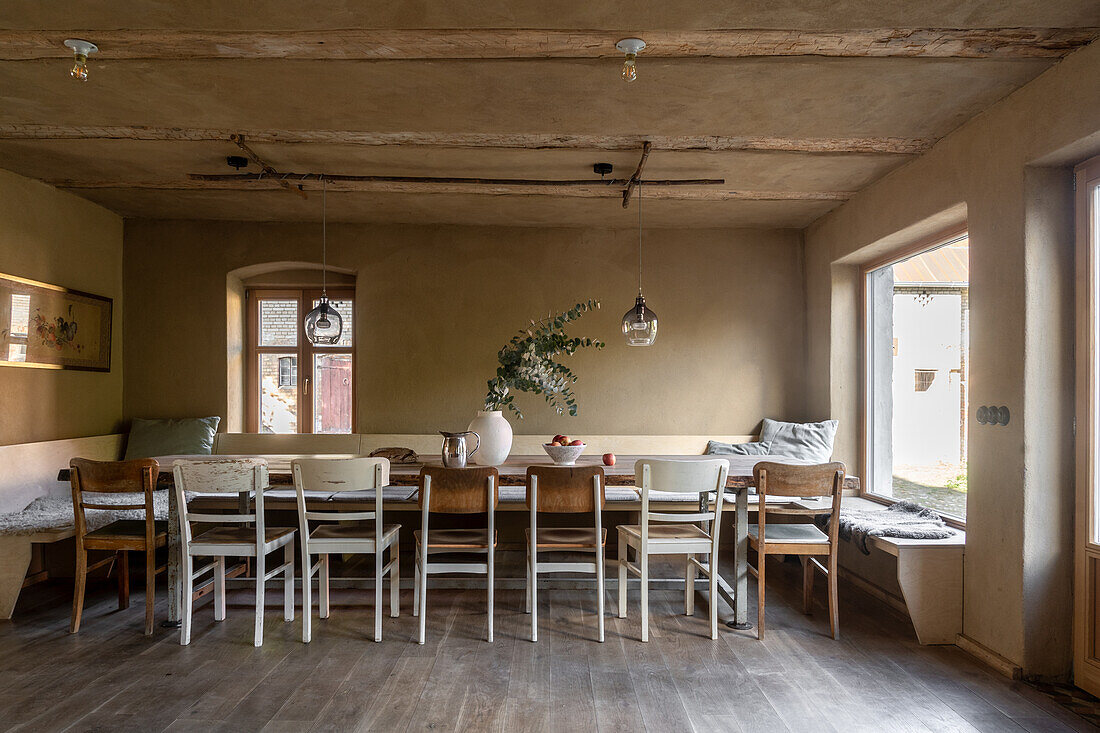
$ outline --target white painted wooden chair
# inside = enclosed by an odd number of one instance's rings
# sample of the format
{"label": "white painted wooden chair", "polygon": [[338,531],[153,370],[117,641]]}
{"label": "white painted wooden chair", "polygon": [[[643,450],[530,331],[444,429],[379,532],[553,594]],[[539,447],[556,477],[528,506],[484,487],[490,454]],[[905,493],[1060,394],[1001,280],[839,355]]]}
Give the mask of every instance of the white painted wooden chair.
{"label": "white painted wooden chair", "polygon": [[[263,493],[268,483],[267,462],[260,458],[212,458],[203,460],[178,460],[173,463],[174,480],[180,523],[182,551],[183,614],[180,643],[186,646],[190,641],[193,610],[194,581],[208,571],[213,573],[214,597],[215,621],[225,620],[225,603],[226,557],[255,557],[255,621],[254,646],[262,646],[266,581],[282,573],[284,580],[284,619],[294,621],[294,528],[266,528]],[[190,492],[207,493],[237,493],[241,498],[238,514],[202,514],[189,511],[185,495]],[[284,562],[271,570],[267,569],[266,556],[280,547],[284,548]],[[214,562],[194,570],[194,557],[214,557]],[[219,524],[193,536],[192,523]],[[254,512],[248,512],[250,492],[254,492]]]}
{"label": "white painted wooden chair", "polygon": [[[537,605],[537,586],[539,573],[566,572],[595,572],[597,584],[598,641],[604,642],[604,556],[606,532],[602,525],[602,512],[605,502],[605,479],[602,467],[582,467],[530,466],[526,474],[527,486],[526,503],[530,513],[530,526],[527,532],[527,556],[526,609],[531,615],[531,641],[537,641],[538,616]],[[594,527],[538,527],[538,512],[561,514],[592,513]],[[593,553],[592,561],[539,562],[539,553],[565,553]]]}
{"label": "white painted wooden chair", "polygon": [[[314,575],[318,574],[320,618],[328,618],[330,614],[329,582],[330,578],[329,554],[373,554],[375,558],[375,610],[374,641],[382,641],[383,577],[390,574],[390,617],[399,617],[400,564],[399,532],[400,524],[383,524],[383,489],[389,482],[389,460],[384,458],[363,458],[335,459],[315,458],[293,460],[291,465],[296,490],[300,528],[303,577],[303,642],[308,643],[311,639],[312,603],[312,583]],[[374,511],[325,511],[307,510],[305,491],[343,492],[373,490]],[[326,523],[310,530],[310,520]],[[384,553],[390,549],[390,561],[383,563]],[[318,562],[313,562],[313,555],[319,555]],[[369,525],[357,524],[369,521]]]}
{"label": "white painted wooden chair", "polygon": [[[635,477],[641,492],[641,523],[637,525],[620,525],[618,539],[619,583],[618,616],[622,618],[626,616],[628,570],[641,578],[642,642],[649,640],[649,606],[648,601],[649,559],[650,555],[686,555],[685,570],[685,615],[694,615],[694,589],[697,570],[709,579],[709,599],[711,638],[718,639],[718,553],[722,511],[729,466],[727,460],[671,460],[643,459],[635,463]],[[693,512],[651,512],[649,508],[651,497],[659,499],[662,493],[697,493],[700,501]],[[629,562],[628,548],[635,548],[638,565]],[[697,554],[706,555],[706,562],[699,561]],[[713,509],[709,505],[713,494]]]}
{"label": "white painted wooden chair", "polygon": [[[427,578],[429,573],[474,573],[487,575],[487,607],[488,623],[487,642],[493,642],[494,576],[496,536],[494,515],[498,502],[498,472],[496,468],[475,467],[465,468],[424,467],[421,471],[418,501],[421,511],[421,529],[414,532],[416,552],[414,595],[414,615],[419,615],[419,644],[425,644],[425,630]],[[436,529],[429,532],[429,517],[432,512],[451,514],[486,514],[488,528],[466,529]],[[486,562],[452,561],[428,562],[429,554],[486,554]]]}

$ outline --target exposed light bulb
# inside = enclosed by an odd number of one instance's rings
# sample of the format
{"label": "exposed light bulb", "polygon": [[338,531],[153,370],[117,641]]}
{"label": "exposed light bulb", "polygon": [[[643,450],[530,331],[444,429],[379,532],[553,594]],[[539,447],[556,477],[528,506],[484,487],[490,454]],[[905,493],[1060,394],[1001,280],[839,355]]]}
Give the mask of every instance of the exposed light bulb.
{"label": "exposed light bulb", "polygon": [[98,47],[94,44],[80,39],[68,39],[63,44],[74,52],[74,63],[70,70],[70,76],[75,79],[82,82],[86,82],[89,74],[87,64],[89,55],[98,51]]}
{"label": "exposed light bulb", "polygon": [[71,77],[80,81],[86,82],[88,78],[87,59],[87,55],[79,53],[75,55],[75,61],[73,66],[70,71]]}
{"label": "exposed light bulb", "polygon": [[616,43],[616,49],[625,54],[625,59],[622,67],[621,74],[623,81],[628,82],[632,82],[637,79],[636,60],[638,53],[647,46],[643,40],[636,38],[624,38]]}
{"label": "exposed light bulb", "polygon": [[636,54],[630,53],[626,55],[621,74],[623,80],[627,82],[632,82],[637,79],[636,62],[635,63]]}

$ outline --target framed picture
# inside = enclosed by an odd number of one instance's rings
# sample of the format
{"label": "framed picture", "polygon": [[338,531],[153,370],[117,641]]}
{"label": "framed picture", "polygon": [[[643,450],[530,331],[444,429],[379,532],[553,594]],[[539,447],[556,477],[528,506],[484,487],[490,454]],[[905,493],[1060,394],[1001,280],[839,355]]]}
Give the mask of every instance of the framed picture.
{"label": "framed picture", "polygon": [[113,299],[0,273],[0,366],[13,366],[100,371],[110,371],[112,312]]}

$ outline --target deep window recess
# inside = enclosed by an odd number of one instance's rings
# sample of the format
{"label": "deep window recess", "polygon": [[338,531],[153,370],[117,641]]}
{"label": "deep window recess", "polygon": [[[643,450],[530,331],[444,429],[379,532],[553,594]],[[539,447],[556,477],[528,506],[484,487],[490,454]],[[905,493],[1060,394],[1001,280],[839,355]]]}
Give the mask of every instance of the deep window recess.
{"label": "deep window recess", "polygon": [[954,232],[898,258],[864,269],[865,461],[864,492],[875,498],[912,501],[959,519],[965,519],[967,488],[967,412],[969,360],[969,267],[968,238],[965,232]]}
{"label": "deep window recess", "polygon": [[319,302],[320,292],[312,289],[291,289],[283,290],[249,289],[246,294],[248,317],[247,429],[251,432],[278,433],[351,433],[354,425],[354,343],[353,294],[351,290],[329,289],[329,300],[343,317],[343,333],[339,343],[329,346],[314,345],[305,338],[302,323],[304,315]]}

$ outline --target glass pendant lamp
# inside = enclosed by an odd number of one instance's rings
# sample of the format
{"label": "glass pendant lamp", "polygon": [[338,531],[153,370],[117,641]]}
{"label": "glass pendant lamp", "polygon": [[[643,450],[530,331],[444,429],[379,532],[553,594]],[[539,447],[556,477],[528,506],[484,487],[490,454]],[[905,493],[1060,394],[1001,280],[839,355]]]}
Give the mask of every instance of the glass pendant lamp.
{"label": "glass pendant lamp", "polygon": [[628,346],[649,346],[653,344],[657,336],[657,329],[658,323],[657,316],[646,304],[642,289],[642,185],[640,180],[637,185],[638,225],[638,293],[635,304],[624,316],[622,320],[622,330]]}
{"label": "glass pendant lamp", "polygon": [[329,302],[327,296],[327,239],[326,235],[327,213],[326,194],[327,182],[322,176],[322,206],[323,210],[322,227],[323,257],[323,284],[322,293],[319,304],[307,314],[304,320],[304,328],[307,339],[315,345],[329,345],[336,344],[340,339],[342,332],[342,318],[338,312]]}

